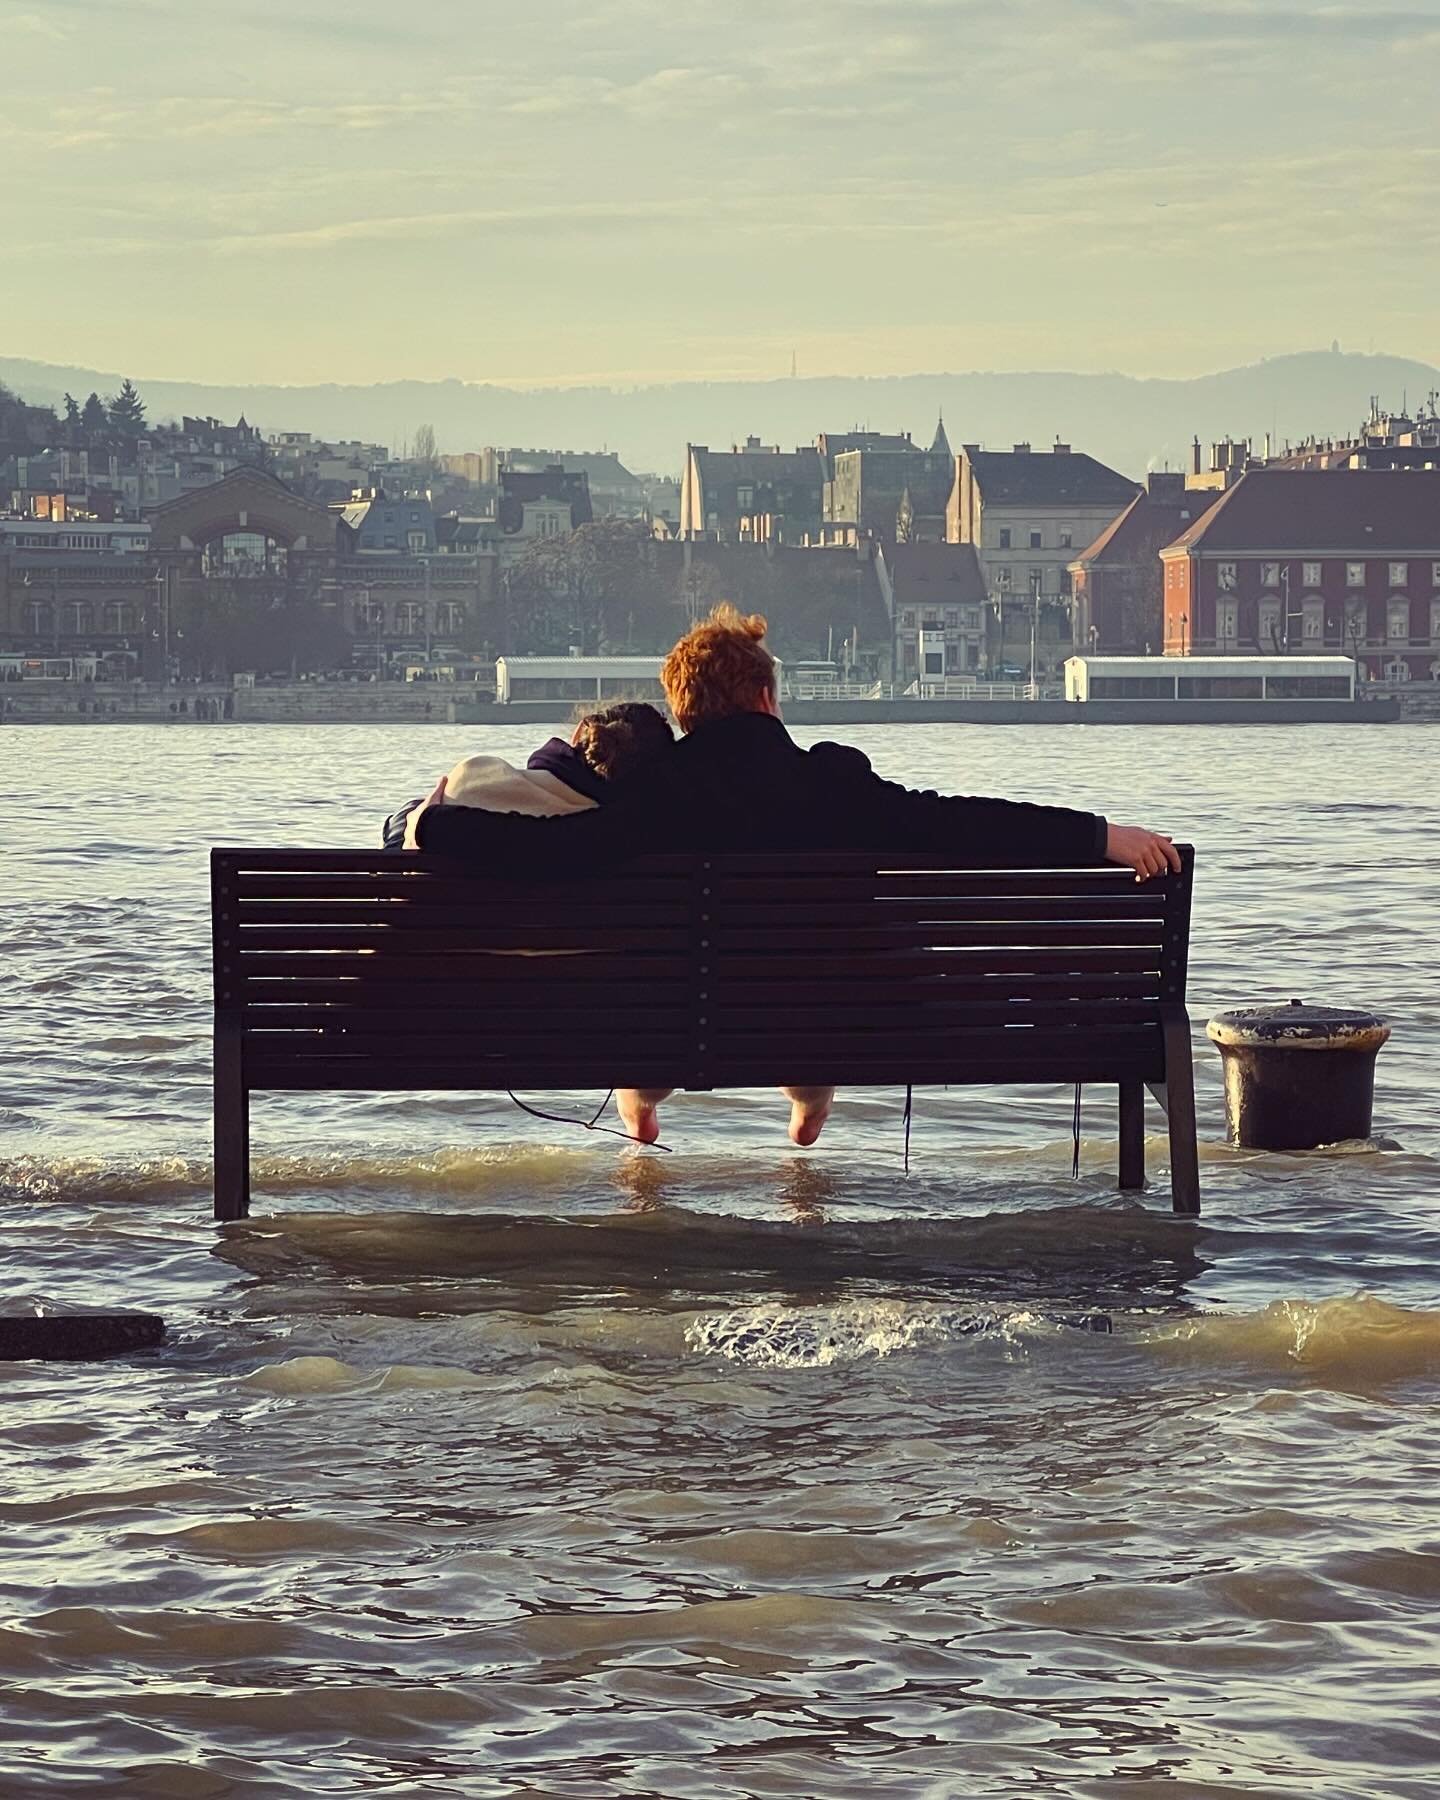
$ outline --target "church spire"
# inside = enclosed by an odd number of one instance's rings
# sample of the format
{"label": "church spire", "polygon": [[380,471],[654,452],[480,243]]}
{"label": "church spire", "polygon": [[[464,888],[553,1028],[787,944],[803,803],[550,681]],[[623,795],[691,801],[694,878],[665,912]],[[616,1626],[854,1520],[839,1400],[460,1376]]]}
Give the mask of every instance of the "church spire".
{"label": "church spire", "polygon": [[942,407],[937,416],[937,428],[931,448],[931,454],[940,454],[949,457],[953,454],[944,428]]}

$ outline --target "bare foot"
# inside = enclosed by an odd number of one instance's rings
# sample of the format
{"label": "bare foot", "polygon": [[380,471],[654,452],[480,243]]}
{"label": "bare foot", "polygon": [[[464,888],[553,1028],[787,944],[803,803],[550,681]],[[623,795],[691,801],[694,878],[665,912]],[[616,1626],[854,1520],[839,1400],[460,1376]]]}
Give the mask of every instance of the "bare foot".
{"label": "bare foot", "polygon": [[790,1138],[797,1146],[810,1147],[817,1141],[830,1114],[834,1090],[827,1088],[804,1089],[799,1088],[783,1090],[793,1102],[788,1132]]}
{"label": "bare foot", "polygon": [[629,1135],[642,1143],[650,1144],[659,1140],[660,1128],[657,1106],[673,1090],[635,1090],[621,1089],[616,1091],[616,1109],[622,1125]]}

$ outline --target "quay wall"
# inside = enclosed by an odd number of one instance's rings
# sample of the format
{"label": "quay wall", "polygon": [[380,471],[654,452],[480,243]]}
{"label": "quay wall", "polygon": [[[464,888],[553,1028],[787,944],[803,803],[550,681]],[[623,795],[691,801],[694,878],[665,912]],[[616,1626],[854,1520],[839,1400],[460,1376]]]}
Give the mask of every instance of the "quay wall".
{"label": "quay wall", "polygon": [[[214,686],[161,688],[15,684],[0,689],[0,723],[194,722],[197,698],[212,703],[203,710],[244,722],[335,723],[378,722],[564,725],[578,716],[575,704],[567,701],[497,702],[476,698],[473,684],[342,684],[302,683],[235,689]],[[1066,702],[1062,700],[913,700],[786,701],[786,721],[799,726],[938,723],[1110,725],[1388,722],[1402,717],[1440,721],[1440,687],[1422,693],[1371,695],[1356,701]]]}
{"label": "quay wall", "polygon": [[[1403,716],[1397,700],[1261,702],[1257,701],[1169,702],[961,701],[898,700],[816,702],[786,701],[783,710],[786,723],[799,726],[940,723],[1105,725],[1253,723],[1390,722]],[[518,702],[505,705],[455,702],[450,712],[454,722],[480,724],[567,722],[575,717],[574,707],[562,702]]]}

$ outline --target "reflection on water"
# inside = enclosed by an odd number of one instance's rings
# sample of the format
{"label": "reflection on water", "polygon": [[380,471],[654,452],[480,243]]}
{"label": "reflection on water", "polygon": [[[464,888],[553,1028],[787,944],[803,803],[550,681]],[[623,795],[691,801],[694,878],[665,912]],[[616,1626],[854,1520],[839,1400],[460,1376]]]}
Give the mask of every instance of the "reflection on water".
{"label": "reflection on water", "polygon": [[[1069,1179],[1068,1094],[1058,1091],[921,1092],[907,1175],[897,1093],[844,1094],[818,1154],[792,1151],[775,1094],[678,1096],[665,1113],[666,1158],[523,1118],[498,1096],[273,1096],[256,1103],[256,1217],[216,1232],[209,1222],[205,841],[365,841],[378,815],[471,747],[515,751],[523,733],[269,728],[196,733],[124,728],[0,730],[0,764],[18,789],[0,934],[0,1202],[6,1222],[5,1307],[147,1306],[172,1320],[171,1345],[123,1364],[3,1367],[0,1794],[628,1796],[1424,1796],[1432,1790],[1439,1557],[1433,1525],[1440,1026],[1430,941],[1437,894],[1431,737],[1423,727],[1107,731],[885,728],[864,741],[885,772],[967,791],[1071,792],[1079,803],[1169,824],[1201,845],[1193,1012],[1296,993],[1375,1006],[1397,1022],[1381,1064],[1376,1143],[1337,1155],[1277,1158],[1222,1145],[1218,1069],[1197,1035],[1206,1212],[1197,1225],[1165,1211],[1163,1137],[1147,1146],[1158,1188],[1141,1203],[1114,1192],[1113,1100],[1087,1093],[1080,1179]],[[73,779],[100,747],[127,779],[98,816]]]}

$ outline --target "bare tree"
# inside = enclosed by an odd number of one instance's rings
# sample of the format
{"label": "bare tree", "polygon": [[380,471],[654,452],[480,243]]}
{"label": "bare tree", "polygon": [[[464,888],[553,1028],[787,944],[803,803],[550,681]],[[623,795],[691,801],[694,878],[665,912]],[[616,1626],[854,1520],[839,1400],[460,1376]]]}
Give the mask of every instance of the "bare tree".
{"label": "bare tree", "polygon": [[675,595],[656,573],[653,538],[643,521],[609,519],[587,522],[565,535],[535,540],[517,568],[510,584],[515,617],[511,622],[515,639],[539,650],[559,650],[578,643],[587,654],[621,651],[647,652],[668,649],[685,622]]}
{"label": "bare tree", "polygon": [[436,436],[433,424],[424,423],[417,427],[410,460],[421,466],[427,478],[433,476],[438,469],[438,457]]}

